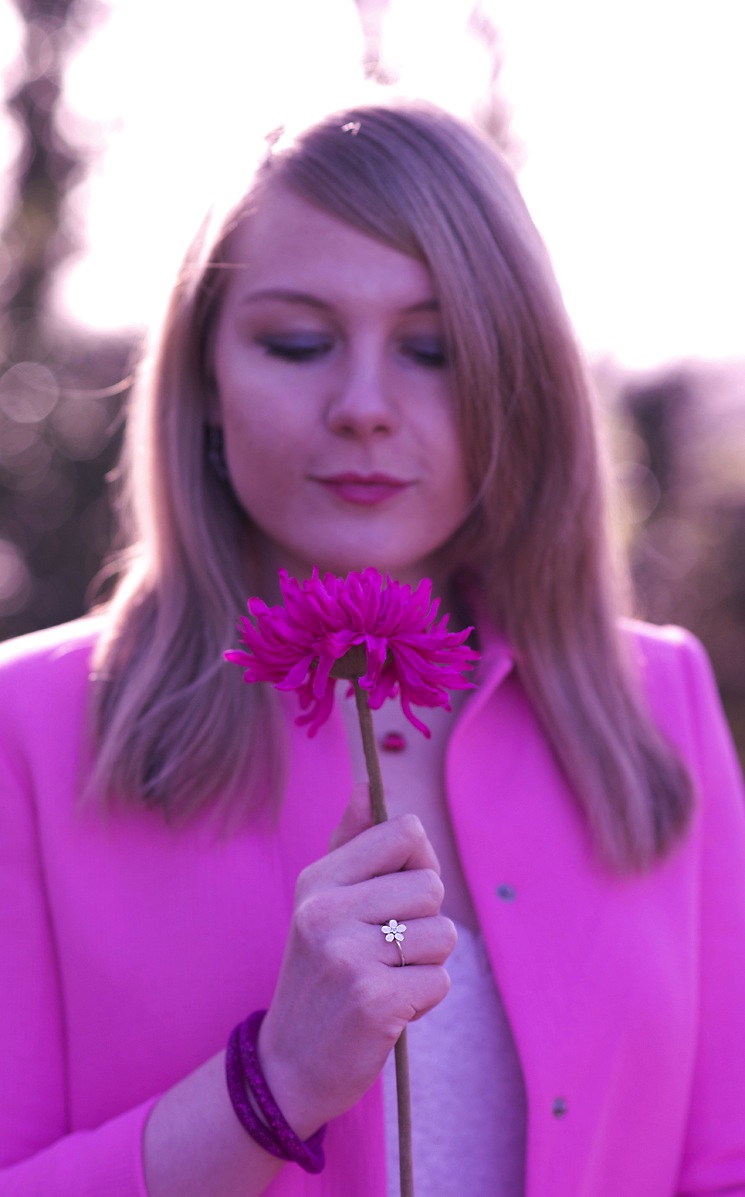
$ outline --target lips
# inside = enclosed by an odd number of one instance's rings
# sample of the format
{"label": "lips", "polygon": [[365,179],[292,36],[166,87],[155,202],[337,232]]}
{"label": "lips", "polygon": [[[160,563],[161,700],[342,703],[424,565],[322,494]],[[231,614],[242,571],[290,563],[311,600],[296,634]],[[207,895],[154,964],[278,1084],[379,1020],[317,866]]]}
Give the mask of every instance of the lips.
{"label": "lips", "polygon": [[361,505],[377,505],[396,497],[413,484],[409,481],[383,473],[375,473],[367,475],[353,472],[346,472],[335,475],[319,477],[315,481],[341,501]]}

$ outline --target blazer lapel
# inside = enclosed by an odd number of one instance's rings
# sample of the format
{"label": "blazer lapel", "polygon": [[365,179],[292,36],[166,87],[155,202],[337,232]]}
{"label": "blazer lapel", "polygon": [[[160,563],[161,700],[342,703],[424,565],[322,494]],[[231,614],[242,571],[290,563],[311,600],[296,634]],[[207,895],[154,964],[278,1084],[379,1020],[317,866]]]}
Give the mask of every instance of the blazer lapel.
{"label": "blazer lapel", "polygon": [[[585,1191],[588,1145],[596,1141],[601,1107],[612,1099],[611,1076],[627,1084],[636,1067],[629,1059],[630,1041],[659,1077],[681,1065],[673,1057],[688,1027],[675,990],[686,970],[685,951],[673,961],[658,949],[677,938],[670,930],[680,918],[678,887],[674,884],[660,902],[660,874],[620,878],[601,865],[594,852],[585,820],[504,650],[492,655],[481,689],[465,709],[452,737],[446,763],[447,788],[454,831],[491,963],[523,1068],[528,1106],[528,1191],[578,1196]],[[620,1020],[632,1036],[616,1034]],[[659,889],[651,904],[649,888]],[[675,874],[675,862],[662,871]]]}

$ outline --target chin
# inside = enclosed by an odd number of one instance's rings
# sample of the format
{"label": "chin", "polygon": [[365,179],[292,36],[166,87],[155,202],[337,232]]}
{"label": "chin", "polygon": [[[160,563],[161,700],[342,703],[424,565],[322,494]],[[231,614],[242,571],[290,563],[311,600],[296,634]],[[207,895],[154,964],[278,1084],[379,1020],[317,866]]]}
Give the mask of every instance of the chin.
{"label": "chin", "polygon": [[423,545],[424,553],[413,555],[405,551],[405,546],[376,543],[358,543],[338,543],[333,549],[329,545],[303,548],[288,543],[283,547],[275,543],[270,554],[278,566],[284,566],[290,575],[300,578],[310,577],[314,564],[321,576],[328,572],[341,577],[353,572],[360,572],[367,568],[374,568],[383,575],[387,574],[403,584],[415,585],[424,577],[430,577],[437,587],[449,571],[440,551],[441,546]]}
{"label": "chin", "polygon": [[319,574],[330,572],[338,576],[345,576],[351,572],[360,572],[367,568],[373,568],[383,575],[388,575],[396,581],[415,587],[423,577],[433,577],[433,562],[400,562],[386,554],[371,553],[364,556],[357,554],[330,559],[330,563],[319,564]]}

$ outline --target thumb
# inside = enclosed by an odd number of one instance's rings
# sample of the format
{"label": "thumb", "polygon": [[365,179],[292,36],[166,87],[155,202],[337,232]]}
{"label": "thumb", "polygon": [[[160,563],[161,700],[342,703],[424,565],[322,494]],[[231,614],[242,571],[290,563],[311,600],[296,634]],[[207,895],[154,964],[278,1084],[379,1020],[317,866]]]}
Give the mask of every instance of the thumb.
{"label": "thumb", "polygon": [[329,851],[333,851],[353,839],[363,831],[373,826],[373,819],[370,802],[369,784],[365,782],[358,782],[353,787],[348,804],[337,827],[332,832],[329,843]]}

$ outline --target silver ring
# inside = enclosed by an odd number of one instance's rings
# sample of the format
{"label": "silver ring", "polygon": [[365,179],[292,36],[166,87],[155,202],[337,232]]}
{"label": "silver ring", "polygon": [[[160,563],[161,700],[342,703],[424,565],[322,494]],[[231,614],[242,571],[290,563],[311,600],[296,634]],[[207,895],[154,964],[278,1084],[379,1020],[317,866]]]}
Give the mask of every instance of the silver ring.
{"label": "silver ring", "polygon": [[401,968],[406,965],[402,944],[406,930],[406,924],[402,923],[398,923],[396,919],[391,919],[387,925],[381,926],[381,932],[385,935],[386,941],[395,943],[401,957]]}

